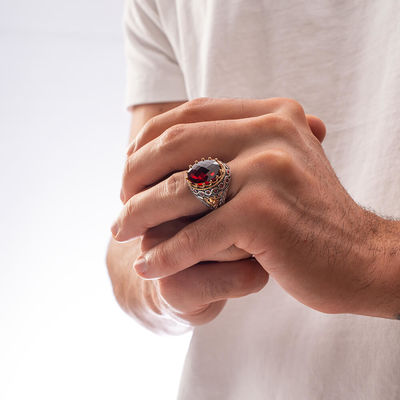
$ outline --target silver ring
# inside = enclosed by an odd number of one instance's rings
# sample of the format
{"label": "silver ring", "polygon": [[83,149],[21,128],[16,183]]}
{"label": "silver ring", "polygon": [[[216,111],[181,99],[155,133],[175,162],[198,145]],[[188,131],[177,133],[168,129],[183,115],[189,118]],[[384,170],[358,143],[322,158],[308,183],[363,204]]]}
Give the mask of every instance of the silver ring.
{"label": "silver ring", "polygon": [[201,161],[195,160],[194,164],[189,166],[186,178],[188,185],[192,193],[204,204],[211,209],[216,209],[225,203],[226,198],[231,179],[231,171],[229,166],[216,158],[207,157],[209,159],[201,158]]}

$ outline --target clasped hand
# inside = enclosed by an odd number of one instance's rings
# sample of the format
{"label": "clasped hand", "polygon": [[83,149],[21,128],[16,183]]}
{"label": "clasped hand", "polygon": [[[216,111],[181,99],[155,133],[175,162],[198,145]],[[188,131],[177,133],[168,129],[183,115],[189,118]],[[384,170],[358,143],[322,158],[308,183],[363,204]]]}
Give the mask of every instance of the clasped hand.
{"label": "clasped hand", "polygon": [[[201,98],[189,102],[151,119],[138,134],[136,142],[128,150],[121,193],[124,208],[111,230],[116,241],[128,241],[143,234],[142,249],[145,263],[137,263],[136,272],[144,279],[155,279],[162,300],[178,313],[194,314],[202,312],[217,302],[222,307],[227,298],[244,296],[262,289],[271,275],[291,296],[308,306],[327,313],[350,312],[357,309],[357,294],[369,283],[371,259],[368,249],[368,237],[363,227],[368,219],[365,210],[355,203],[340,183],[321,146],[326,127],[319,118],[305,114],[303,107],[295,100],[284,98],[254,99],[213,99]],[[228,163],[233,173],[226,203],[212,212],[190,192],[185,179],[188,165],[210,155]],[[160,238],[165,231],[169,231],[168,237]]]}

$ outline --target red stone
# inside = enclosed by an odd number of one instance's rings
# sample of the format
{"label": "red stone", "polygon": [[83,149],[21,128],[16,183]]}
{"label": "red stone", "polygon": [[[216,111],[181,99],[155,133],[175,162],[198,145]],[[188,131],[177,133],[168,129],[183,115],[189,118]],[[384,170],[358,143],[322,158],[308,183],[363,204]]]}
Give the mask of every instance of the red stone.
{"label": "red stone", "polygon": [[220,167],[217,161],[213,160],[203,160],[205,161],[200,161],[195,164],[189,169],[188,174],[188,179],[192,182],[200,186],[209,184],[211,180],[215,180],[220,173],[219,171]]}

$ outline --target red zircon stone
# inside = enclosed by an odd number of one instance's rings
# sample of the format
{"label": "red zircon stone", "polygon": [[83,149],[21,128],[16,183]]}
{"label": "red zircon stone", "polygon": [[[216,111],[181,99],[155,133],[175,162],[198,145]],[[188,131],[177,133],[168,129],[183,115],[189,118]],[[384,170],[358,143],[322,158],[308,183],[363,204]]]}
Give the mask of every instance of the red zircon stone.
{"label": "red zircon stone", "polygon": [[198,185],[206,185],[210,183],[210,181],[215,179],[219,175],[219,171],[220,167],[217,161],[213,160],[204,160],[198,162],[191,167],[188,172],[188,179],[192,182]]}

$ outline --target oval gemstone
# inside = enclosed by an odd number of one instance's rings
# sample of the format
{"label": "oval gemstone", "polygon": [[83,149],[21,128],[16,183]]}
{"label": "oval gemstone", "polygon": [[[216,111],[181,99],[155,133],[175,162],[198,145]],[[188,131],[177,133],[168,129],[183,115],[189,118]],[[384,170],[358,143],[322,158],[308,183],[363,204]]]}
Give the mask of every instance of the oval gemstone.
{"label": "oval gemstone", "polygon": [[220,167],[217,161],[213,160],[203,160],[198,162],[191,167],[188,172],[188,179],[192,182],[198,185],[206,185],[210,183],[210,181],[215,179],[219,175],[219,171]]}

